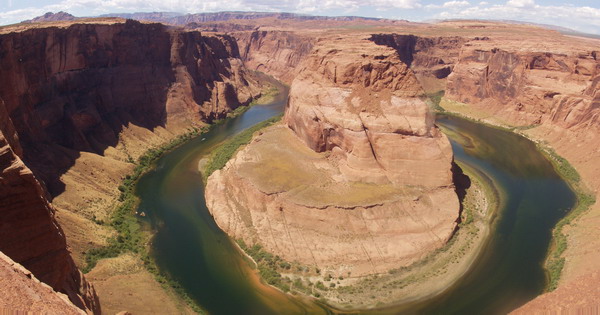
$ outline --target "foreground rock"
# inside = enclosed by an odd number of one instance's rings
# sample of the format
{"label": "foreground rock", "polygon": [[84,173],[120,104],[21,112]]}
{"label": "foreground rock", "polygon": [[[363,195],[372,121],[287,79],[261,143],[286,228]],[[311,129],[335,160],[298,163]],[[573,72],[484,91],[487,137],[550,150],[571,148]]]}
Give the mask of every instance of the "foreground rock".
{"label": "foreground rock", "polygon": [[0,288],[0,313],[7,314],[86,314],[84,311],[74,306],[65,295],[54,291],[51,287],[41,282],[26,269],[22,266],[16,263],[7,256],[0,252]]}
{"label": "foreground rock", "polygon": [[[10,270],[0,278],[2,291],[7,294],[14,293],[15,301],[10,300],[13,296],[4,296],[0,301],[6,303],[4,307],[14,305],[16,310],[30,310],[20,308],[35,300],[38,293],[43,297],[54,295],[37,291],[51,292],[58,296],[49,286],[67,295],[73,304],[63,303],[96,313],[100,313],[100,306],[94,288],[90,286],[75,265],[69,253],[64,233],[55,218],[55,211],[46,198],[45,192],[37,179],[10,147],[7,140],[0,130],[0,228],[0,264],[16,265],[13,260],[20,262],[25,268],[18,266],[17,271],[28,269],[27,273],[32,274],[38,279],[49,285],[40,290],[41,285],[23,283],[21,276],[14,275]],[[19,291],[27,292],[29,286],[34,286],[35,296],[20,296]],[[36,303],[30,309],[40,312],[51,312],[42,307],[44,303]],[[11,257],[10,262],[5,254]],[[13,279],[18,282],[12,283]],[[49,305],[54,305],[49,301]]]}
{"label": "foreground rock", "polygon": [[399,58],[393,49],[376,45],[365,39],[339,40],[329,39],[319,42],[312,54],[302,64],[299,74],[293,82],[283,124],[268,128],[230,161],[224,169],[216,172],[209,178],[206,190],[207,204],[218,225],[231,236],[251,244],[261,244],[266,250],[287,260],[317,267],[338,275],[350,273],[356,276],[383,272],[411,263],[444,244],[452,236],[459,213],[459,205],[452,181],[451,164],[453,157],[449,141],[433,126],[433,117],[421,97],[423,93],[413,73]]}

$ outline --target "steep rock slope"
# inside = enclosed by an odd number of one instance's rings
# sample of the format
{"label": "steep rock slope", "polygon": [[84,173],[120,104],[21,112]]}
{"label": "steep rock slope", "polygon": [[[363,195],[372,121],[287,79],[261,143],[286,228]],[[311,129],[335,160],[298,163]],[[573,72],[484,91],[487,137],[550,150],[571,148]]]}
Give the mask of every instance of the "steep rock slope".
{"label": "steep rock slope", "polygon": [[[89,286],[75,265],[69,253],[64,235],[54,216],[55,211],[46,198],[47,194],[31,171],[24,164],[11,148],[3,134],[0,130],[0,208],[0,251],[19,262],[39,279],[59,291],[68,295],[70,300],[78,307],[100,313],[98,300],[93,287]],[[7,306],[12,302],[6,300]],[[7,290],[4,286],[2,291]]]}
{"label": "steep rock slope", "polygon": [[399,58],[395,51],[361,38],[322,39],[300,67],[299,74],[293,82],[283,124],[268,128],[232,159],[224,169],[210,176],[206,190],[207,205],[219,226],[231,236],[251,244],[261,244],[270,252],[287,260],[315,266],[338,275],[349,272],[357,276],[381,272],[410,263],[444,244],[451,236],[456,226],[459,205],[452,181],[451,164],[453,156],[448,139],[434,127],[432,115],[421,97],[423,93],[413,73]]}
{"label": "steep rock slope", "polygon": [[[373,34],[370,39],[377,44],[391,47],[397,51],[401,60],[409,66],[414,72],[425,91],[429,93],[440,91],[445,89],[446,79],[453,69],[454,65],[458,60],[459,53],[464,44],[471,39],[458,36],[447,36],[435,37],[398,34],[393,33],[391,34]],[[480,37],[475,37],[474,40],[485,40],[490,38]]]}
{"label": "steep rock slope", "polygon": [[33,29],[24,32],[7,34],[0,37],[1,64],[3,75],[0,81],[0,94],[23,147],[24,159],[49,186],[54,196],[62,191],[56,177],[72,165],[75,153],[81,151],[102,154],[107,147],[117,145],[120,132],[129,124],[152,130],[158,127],[175,127],[219,118],[242,104],[247,104],[257,92],[241,68],[236,42],[230,37],[204,37],[196,32],[168,31],[164,25],[128,21],[124,23],[108,25],[75,24],[67,28],[53,28]]}
{"label": "steep rock slope", "polygon": [[250,32],[235,32],[231,34],[237,39],[240,49],[241,56],[247,68],[265,72],[286,83],[290,84],[295,76],[299,64],[308,54],[312,49],[315,39],[309,36],[289,31],[254,31]]}
{"label": "steep rock slope", "polygon": [[59,293],[55,292],[52,288],[36,279],[29,271],[22,266],[16,263],[0,251],[0,288],[0,313],[5,314],[33,313],[42,314],[85,314],[85,312],[71,304],[67,297]]}
{"label": "steep rock slope", "polygon": [[[3,28],[0,38],[0,131],[3,135],[2,202],[0,209],[0,250],[32,271],[35,276],[58,291],[67,293],[76,305],[83,307],[81,296],[91,295],[85,302],[90,310],[98,306],[91,289],[80,274],[67,250],[67,242],[79,264],[86,249],[103,244],[112,232],[109,227],[92,223],[97,219],[107,221],[118,193],[117,188],[124,175],[134,167],[129,161],[138,157],[148,148],[167,142],[182,133],[225,115],[236,107],[247,104],[260,93],[261,86],[243,66],[235,40],[231,37],[218,35],[204,36],[197,32],[188,32],[158,24],[143,24],[135,21],[87,20],[74,23],[58,22],[36,26],[21,27],[11,33],[11,28]],[[49,205],[50,196],[54,207]]]}
{"label": "steep rock slope", "polygon": [[600,110],[593,101],[594,93],[597,89],[597,77],[600,70],[597,51],[563,52],[518,50],[513,47],[503,48],[501,44],[497,49],[488,43],[475,43],[462,49],[458,62],[448,80],[446,95],[448,99],[479,106],[506,119],[510,122],[523,125],[538,124],[548,122],[565,129],[571,129],[578,125],[597,125]]}

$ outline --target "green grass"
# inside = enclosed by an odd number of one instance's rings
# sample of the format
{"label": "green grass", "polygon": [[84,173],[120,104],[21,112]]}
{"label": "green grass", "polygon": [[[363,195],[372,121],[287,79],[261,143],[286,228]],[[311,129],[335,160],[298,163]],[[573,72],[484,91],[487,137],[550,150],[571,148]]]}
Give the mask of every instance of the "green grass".
{"label": "green grass", "polygon": [[[553,231],[552,245],[548,253],[545,265],[548,278],[547,291],[553,291],[558,285],[566,259],[562,256],[568,246],[567,236],[563,233],[563,228],[571,223],[577,218],[587,211],[596,201],[595,196],[588,192],[581,183],[581,176],[577,171],[566,159],[559,155],[551,148],[537,142],[538,148],[548,159],[553,165],[558,174],[567,182],[576,195],[577,202],[574,208],[564,217],[557,223]],[[458,117],[498,129],[517,133],[517,131],[531,129],[538,125],[521,126],[517,127],[508,127],[489,124],[466,116],[458,113],[445,112],[444,114]]]}
{"label": "green grass", "polygon": [[426,95],[429,99],[431,103],[430,106],[433,111],[439,113],[445,112],[444,108],[440,106],[441,101],[446,91],[442,90],[434,93],[427,93]]}
{"label": "green grass", "polygon": [[[141,257],[145,267],[164,288],[173,290],[192,310],[198,313],[205,313],[202,309],[185,291],[180,284],[169,276],[160,272],[154,261],[150,256],[146,245],[148,238],[143,232],[141,224],[135,214],[138,204],[138,199],[133,192],[135,185],[141,176],[151,168],[159,157],[200,134],[206,132],[208,127],[199,128],[193,128],[160,147],[147,150],[138,160],[132,173],[127,175],[118,189],[120,193],[118,199],[119,203],[110,218],[110,225],[116,232],[116,236],[108,239],[108,245],[103,247],[95,248],[86,251],[84,257],[86,265],[82,268],[82,272],[87,273],[92,270],[100,259],[117,257],[121,254],[131,252]],[[93,220],[99,224],[98,220]]]}
{"label": "green grass", "polygon": [[588,193],[581,183],[581,177],[577,171],[567,160],[556,153],[552,148],[543,147],[539,144],[537,145],[552,163],[557,171],[567,182],[576,194],[577,202],[574,208],[564,217],[558,222],[553,230],[553,238],[552,245],[547,257],[545,266],[547,271],[548,278],[547,291],[552,291],[557,288],[566,259],[562,256],[568,247],[567,235],[563,231],[564,227],[570,224],[577,218],[587,211],[596,201],[594,195]]}
{"label": "green grass", "polygon": [[251,140],[254,133],[259,130],[273,124],[281,119],[282,115],[278,115],[253,126],[243,131],[229,139],[214,149],[209,158],[208,162],[205,166],[203,173],[203,177],[205,182],[214,171],[222,169],[233,156],[241,146],[248,144]]}

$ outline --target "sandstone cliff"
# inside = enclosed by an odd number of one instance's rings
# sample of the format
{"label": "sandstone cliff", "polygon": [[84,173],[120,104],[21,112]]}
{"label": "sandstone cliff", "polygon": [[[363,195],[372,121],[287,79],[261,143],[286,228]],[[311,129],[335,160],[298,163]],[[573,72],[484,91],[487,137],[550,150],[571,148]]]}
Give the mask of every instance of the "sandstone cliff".
{"label": "sandstone cliff", "polygon": [[209,179],[206,190],[207,205],[219,226],[231,236],[251,244],[261,244],[269,251],[287,260],[315,266],[339,275],[349,272],[357,276],[381,272],[409,264],[442,245],[452,236],[459,213],[459,205],[452,181],[451,164],[453,156],[448,139],[434,127],[432,115],[422,98],[423,91],[413,73],[393,49],[376,45],[362,38],[328,39],[317,42],[314,50],[301,64],[298,76],[293,81],[283,124],[267,129],[234,157],[223,170],[215,172]]}
{"label": "sandstone cliff", "polygon": [[16,263],[7,256],[0,252],[0,288],[0,313],[7,314],[85,314],[84,311],[74,306],[65,295],[56,292],[49,286],[41,282],[26,269],[22,266]]}
{"label": "sandstone cliff", "polygon": [[236,32],[232,34],[239,43],[241,56],[247,68],[265,72],[286,83],[290,84],[294,78],[300,62],[309,54],[312,49],[315,39],[311,37],[294,32],[288,31],[253,31],[251,32]]}
{"label": "sandstone cliff", "polygon": [[448,80],[446,95],[447,99],[482,107],[487,111],[506,119],[514,124],[529,125],[533,124],[550,123],[565,129],[572,129],[577,126],[597,126],[600,109],[594,105],[594,94],[597,89],[597,77],[600,70],[600,64],[595,51],[563,52],[518,50],[514,48],[490,47],[489,43],[473,42],[471,45],[462,49],[458,62]]}
{"label": "sandstone cliff", "polygon": [[[69,299],[80,308],[99,313],[101,308],[93,288],[86,281],[76,267],[69,253],[63,231],[57,222],[54,215],[55,211],[46,198],[47,194],[34,175],[14,152],[1,131],[0,132],[0,200],[0,251],[19,262],[39,279],[59,291],[68,295]],[[10,301],[6,299],[4,307],[12,305]],[[3,287],[2,291],[6,291],[9,286]]]}
{"label": "sandstone cliff", "polygon": [[[446,85],[446,79],[453,69],[454,65],[458,60],[460,50],[469,39],[464,37],[456,36],[428,37],[424,36],[396,34],[373,34],[370,39],[377,44],[387,46],[394,49],[398,52],[400,59],[412,69],[425,91],[430,93],[444,90]],[[490,38],[480,37],[476,37],[476,40],[485,40]]]}
{"label": "sandstone cliff", "polygon": [[197,32],[172,29],[160,24],[144,24],[133,21],[93,21],[55,22],[40,27],[30,26],[3,29],[0,35],[0,129],[2,136],[2,203],[0,207],[0,250],[32,271],[34,275],[57,290],[66,293],[77,306],[98,310],[93,292],[77,269],[67,249],[67,242],[79,264],[86,249],[103,244],[112,233],[109,227],[95,224],[91,221],[97,219],[108,221],[121,179],[133,166],[129,161],[138,157],[148,148],[161,144],[192,128],[223,117],[236,107],[247,104],[260,93],[260,83],[243,67],[236,41],[231,37],[223,35],[203,36]]}

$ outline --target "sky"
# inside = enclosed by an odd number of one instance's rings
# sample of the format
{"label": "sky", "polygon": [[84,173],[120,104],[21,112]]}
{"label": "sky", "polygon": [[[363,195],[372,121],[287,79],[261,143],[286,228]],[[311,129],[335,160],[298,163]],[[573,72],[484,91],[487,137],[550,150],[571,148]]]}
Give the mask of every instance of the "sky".
{"label": "sky", "polygon": [[71,0],[0,0],[0,25],[12,24],[50,12],[66,11],[76,16],[93,16],[107,13],[162,12],[194,13],[224,11],[270,11],[291,12],[304,14],[337,16],[342,15],[350,15],[421,21],[440,19],[480,19],[513,20],[562,26],[586,33],[600,34],[600,0],[578,0],[566,1],[544,0],[410,0],[240,0]]}

